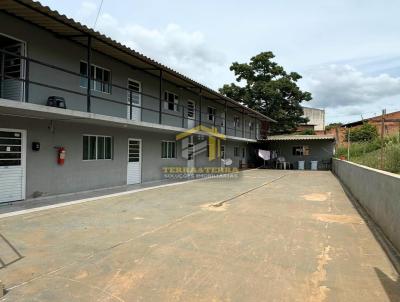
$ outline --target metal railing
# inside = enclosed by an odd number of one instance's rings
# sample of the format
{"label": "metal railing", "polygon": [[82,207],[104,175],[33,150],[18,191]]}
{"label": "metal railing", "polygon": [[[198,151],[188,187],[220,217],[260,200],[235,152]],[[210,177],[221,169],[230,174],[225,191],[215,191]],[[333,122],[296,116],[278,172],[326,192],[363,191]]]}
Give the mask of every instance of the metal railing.
{"label": "metal railing", "polygon": [[[252,117],[244,112],[225,106],[225,110],[218,112],[225,115],[225,119],[215,114],[211,116],[208,111],[204,111],[202,107],[210,105],[202,103],[208,99],[192,90],[186,91],[198,96],[200,104],[194,108],[194,115],[191,117],[192,109],[182,103],[172,104],[174,110],[166,109],[170,103],[161,96],[164,91],[160,88],[160,95],[156,96],[142,91],[136,91],[112,82],[112,76],[108,82],[92,78],[90,84],[88,76],[55,65],[0,49],[1,66],[0,75],[0,98],[11,98],[4,95],[11,80],[20,83],[21,92],[15,100],[29,102],[33,100],[38,103],[37,97],[31,97],[36,87],[40,88],[38,93],[40,98],[51,96],[56,93],[65,98],[69,109],[87,112],[93,112],[94,101],[101,103],[122,106],[123,109],[114,114],[110,112],[101,112],[101,114],[132,119],[134,108],[140,109],[140,121],[146,121],[158,124],[174,126],[188,129],[189,121],[196,126],[201,125],[209,127],[215,127],[224,134],[234,136],[255,139],[266,137],[266,130],[260,125],[258,134],[256,123],[261,122],[258,118]],[[14,76],[7,72],[5,64],[5,58],[12,58],[19,60],[20,68],[19,76]],[[94,90],[91,84],[95,82],[110,86],[110,93]],[[233,122],[234,127],[228,126],[228,112],[240,118],[240,126]],[[83,98],[71,106],[71,101],[67,95],[71,95]],[[128,94],[138,96],[141,101],[140,106],[134,103],[132,97],[128,98]],[[86,87],[79,86],[83,78],[87,82]],[[120,92],[118,97],[112,97],[116,90]],[[252,128],[245,124],[245,115],[247,123],[252,122]],[[47,79],[46,81],[31,80],[36,78]],[[91,106],[87,106],[86,102],[91,102]],[[53,82],[64,83],[62,86]],[[67,88],[69,86],[76,87],[76,89]],[[89,84],[91,91],[86,90]],[[176,85],[178,90],[183,89]],[[44,104],[48,99],[43,99]],[[99,113],[97,109],[94,113]]]}

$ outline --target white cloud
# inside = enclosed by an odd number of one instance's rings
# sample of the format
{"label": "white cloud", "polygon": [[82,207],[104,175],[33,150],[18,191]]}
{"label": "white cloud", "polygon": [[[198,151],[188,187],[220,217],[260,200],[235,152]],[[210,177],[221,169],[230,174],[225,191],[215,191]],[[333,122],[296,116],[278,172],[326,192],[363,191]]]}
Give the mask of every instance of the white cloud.
{"label": "white cloud", "polygon": [[81,4],[76,16],[77,19],[83,22],[88,21],[86,20],[93,16],[94,16],[98,9],[97,4],[91,1],[83,1]]}
{"label": "white cloud", "polygon": [[304,86],[313,94],[313,105],[315,106],[331,108],[348,107],[354,112],[359,112],[361,107],[366,105],[375,103],[383,99],[400,96],[400,77],[394,77],[387,74],[382,74],[374,76],[370,76],[349,65],[330,65],[326,66],[321,66],[307,72],[303,81]]}
{"label": "white cloud", "polygon": [[[217,87],[221,84],[218,83],[219,75],[225,73],[228,69],[226,62],[226,58],[224,54],[214,49],[207,41],[203,33],[199,31],[188,31],[176,24],[168,24],[163,28],[148,28],[138,24],[120,21],[111,14],[105,12],[100,14],[96,27],[97,30],[105,34],[127,46],[188,76],[206,85]],[[91,19],[94,19],[97,11],[97,6],[90,2],[83,2],[80,10],[82,13],[78,11],[79,19],[90,26]]]}

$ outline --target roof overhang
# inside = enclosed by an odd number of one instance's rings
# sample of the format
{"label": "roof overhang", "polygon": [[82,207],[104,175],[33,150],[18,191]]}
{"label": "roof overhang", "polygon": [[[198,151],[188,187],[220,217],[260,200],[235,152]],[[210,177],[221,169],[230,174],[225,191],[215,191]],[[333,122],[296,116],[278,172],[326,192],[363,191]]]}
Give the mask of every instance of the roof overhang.
{"label": "roof overhang", "polygon": [[265,139],[261,140],[264,141],[297,141],[324,140],[329,140],[334,141],[335,137],[334,136],[326,135],[278,135],[274,136],[270,136]]}
{"label": "roof overhang", "polygon": [[216,91],[205,86],[154,60],[82,24],[43,5],[36,1],[26,0],[0,0],[0,10],[34,25],[51,32],[59,38],[68,39],[86,47],[88,37],[92,38],[91,46],[93,50],[111,57],[129,66],[134,69],[138,69],[159,77],[161,70],[164,79],[169,81],[180,87],[199,93],[203,96],[211,100],[222,104],[226,104],[229,108],[244,112],[248,115],[259,119],[271,122],[276,122],[276,121],[225,96]]}

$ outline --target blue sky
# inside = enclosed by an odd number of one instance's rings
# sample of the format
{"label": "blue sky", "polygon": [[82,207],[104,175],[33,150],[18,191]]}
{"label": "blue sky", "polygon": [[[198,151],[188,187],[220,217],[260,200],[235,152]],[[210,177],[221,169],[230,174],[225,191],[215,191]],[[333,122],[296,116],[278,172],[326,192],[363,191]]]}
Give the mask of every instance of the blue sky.
{"label": "blue sky", "polygon": [[[179,0],[161,1],[104,0],[97,23],[96,29],[129,46],[215,89],[234,81],[233,74],[228,70],[232,61],[245,62],[252,56],[262,51],[273,51],[276,56],[276,61],[290,71],[299,72],[303,77],[299,85],[313,94],[313,100],[305,105],[326,109],[328,122],[348,122],[379,114],[384,107],[388,112],[400,110],[400,23],[399,19],[400,1],[377,1],[349,0],[323,1],[319,0],[245,1],[237,2],[225,0],[215,1],[208,0],[198,1]],[[40,2],[93,28],[101,0],[41,0]]]}

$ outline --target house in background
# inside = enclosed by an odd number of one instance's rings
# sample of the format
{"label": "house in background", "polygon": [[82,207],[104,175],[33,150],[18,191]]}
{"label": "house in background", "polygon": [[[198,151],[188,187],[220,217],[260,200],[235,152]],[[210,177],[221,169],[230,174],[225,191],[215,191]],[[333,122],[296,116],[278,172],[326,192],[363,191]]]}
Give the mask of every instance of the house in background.
{"label": "house in background", "polygon": [[[292,134],[288,135],[277,135],[269,136],[260,142],[259,149],[268,150],[272,153],[276,153],[277,158],[273,159],[272,157],[268,164],[270,168],[276,168],[297,169],[301,168],[298,162],[303,162],[303,169],[309,170],[312,169],[312,162],[315,162],[314,170],[329,170],[331,167],[331,160],[335,153],[335,137],[331,135],[301,135]],[[263,164],[261,160],[259,160],[259,165]],[[286,164],[284,165],[279,165],[279,162]]]}
{"label": "house in background", "polygon": [[297,129],[296,128],[296,132],[302,132],[306,130],[313,130],[318,134],[324,134],[325,126],[325,110],[321,109],[306,107],[302,107],[304,112],[303,117],[308,118],[309,121],[307,123],[299,125]]}
{"label": "house in background", "polygon": [[[265,135],[268,124],[273,120],[232,100],[145,56],[36,2],[27,0],[2,0],[0,7],[0,202],[6,202],[44,195],[60,194],[158,180],[163,177],[162,168],[170,166],[222,166],[226,157],[232,159],[232,167],[238,167],[248,161],[247,148]],[[222,157],[210,162],[206,153],[194,156],[183,157],[180,143],[175,140],[175,135],[202,124],[217,130],[227,138],[221,144]],[[196,152],[192,142],[186,152]]]}
{"label": "house in background", "polygon": [[382,117],[384,122],[384,136],[396,136],[396,135],[400,137],[400,111],[396,111],[389,113],[385,114],[384,116],[380,115],[369,118],[364,119],[349,123],[344,124],[339,127],[330,129],[329,131],[326,131],[327,134],[334,135],[337,142],[340,146],[347,143],[345,141],[346,133],[349,129],[354,129],[358,128],[364,124],[364,123],[368,123],[375,126],[379,135],[381,133],[382,125]]}

